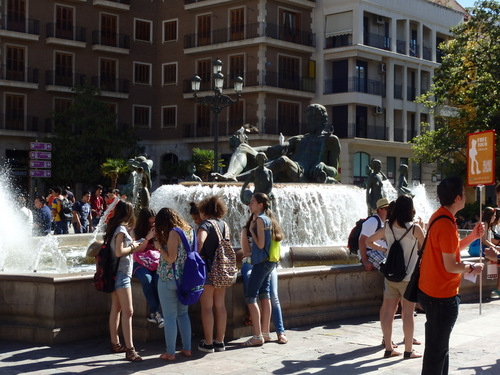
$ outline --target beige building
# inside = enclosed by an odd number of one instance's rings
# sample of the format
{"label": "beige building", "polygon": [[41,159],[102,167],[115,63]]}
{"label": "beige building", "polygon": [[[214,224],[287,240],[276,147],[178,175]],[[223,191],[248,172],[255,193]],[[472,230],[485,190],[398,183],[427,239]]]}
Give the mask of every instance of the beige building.
{"label": "beige building", "polygon": [[[450,38],[449,28],[463,20],[464,10],[454,1],[441,5],[425,0],[360,0],[356,1],[296,0],[34,0],[0,0],[0,157],[11,160],[21,181],[27,185],[29,165],[29,142],[46,137],[52,130],[51,113],[66,107],[72,100],[71,87],[86,81],[102,89],[102,98],[117,112],[117,126],[135,128],[158,174],[154,187],[171,180],[171,176],[160,175],[161,162],[189,159],[193,147],[214,148],[214,116],[209,108],[195,103],[191,90],[190,79],[196,73],[202,78],[200,97],[213,94],[212,64],[218,57],[222,62],[225,79],[223,93],[234,99],[233,82],[238,75],[245,79],[241,100],[220,111],[219,150],[227,159],[231,153],[228,138],[245,123],[259,127],[260,134],[250,136],[250,145],[277,144],[280,132],[286,137],[304,132],[304,114],[306,106],[317,101],[327,107],[332,125],[343,146],[341,183],[359,183],[364,179],[366,163],[372,158],[380,158],[387,175],[395,181],[398,164],[407,161],[412,154],[407,141],[419,133],[421,120],[433,124],[432,116],[412,99],[430,87],[434,69],[439,66],[440,56],[437,44]],[[410,165],[410,180],[428,182],[432,179],[433,167]]]}

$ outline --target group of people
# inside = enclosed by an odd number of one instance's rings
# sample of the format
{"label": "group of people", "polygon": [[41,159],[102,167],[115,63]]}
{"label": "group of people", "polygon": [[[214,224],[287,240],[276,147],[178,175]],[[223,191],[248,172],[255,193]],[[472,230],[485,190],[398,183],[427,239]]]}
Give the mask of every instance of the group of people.
{"label": "group of people", "polygon": [[[119,189],[109,188],[107,192],[106,199],[102,196],[103,186],[97,185],[94,189],[93,193],[87,190],[83,190],[79,200],[75,199],[74,195],[69,188],[63,188],[56,186],[50,189],[49,193],[46,197],[41,195],[36,196],[34,200],[34,211],[32,217],[32,234],[35,236],[45,236],[52,233],[56,235],[69,233],[71,224],[75,234],[84,233],[91,233],[96,229],[107,207],[120,197]],[[106,219],[110,220],[111,212]],[[24,209],[29,210],[25,206]]]}
{"label": "group of people", "polygon": [[[168,361],[176,360],[176,334],[180,333],[182,348],[179,353],[186,357],[191,357],[191,325],[187,306],[180,302],[177,293],[177,281],[181,280],[187,255],[192,249],[197,248],[206,265],[207,277],[200,300],[204,337],[198,346],[199,351],[210,353],[225,350],[225,335],[227,320],[225,301],[226,287],[216,287],[210,277],[219,242],[218,231],[227,239],[229,228],[224,219],[227,209],[223,200],[217,196],[210,196],[197,203],[191,203],[190,215],[198,229],[193,228],[178,212],[170,208],[163,208],[157,213],[149,207],[142,208],[136,220],[132,204],[123,200],[117,201],[113,215],[106,225],[104,241],[109,242],[119,261],[109,320],[112,353],[124,353],[127,360],[134,362],[143,360],[134,349],[132,333],[132,304],[131,279],[133,275],[140,279],[150,312],[148,319],[164,329],[166,350],[159,358]],[[280,242],[284,237],[281,227],[270,209],[270,199],[265,193],[256,193],[249,202],[250,217],[241,234],[246,267],[244,271],[245,287],[245,299],[253,326],[253,336],[242,346],[259,346],[271,340],[270,333],[271,305],[279,343],[287,343],[277,291],[277,263],[268,259],[272,241]],[[118,328],[121,322],[125,346],[120,343]],[[259,298],[261,307],[256,303]]]}
{"label": "group of people", "polygon": [[[423,223],[421,219],[415,219],[415,211],[411,195],[401,195],[393,203],[382,197],[377,201],[375,214],[365,221],[359,239],[359,257],[366,270],[379,269],[390,252],[393,243],[398,240],[403,250],[406,275],[401,282],[390,281],[385,277],[383,302],[380,311],[380,318],[383,337],[384,357],[388,358],[403,355],[404,358],[419,358],[423,355],[413,349],[413,345],[420,345],[419,341],[413,337],[414,329],[414,310],[416,304],[405,299],[404,295],[419,258],[419,251],[421,251],[420,274],[418,285],[418,302],[426,315],[425,334],[425,347],[423,358],[422,374],[448,374],[449,339],[458,314],[460,299],[458,292],[462,273],[476,275],[482,273],[483,263],[462,262],[460,251],[465,249],[475,240],[484,238],[496,215],[485,216],[488,226],[478,223],[466,238],[460,239],[455,216],[465,205],[465,190],[462,180],[456,176],[444,180],[438,185],[437,193],[441,206],[430,218],[429,223]],[[397,351],[398,345],[393,342],[393,322],[395,313],[400,302],[402,315],[404,338],[404,352]],[[497,263],[500,256],[493,243],[487,241],[486,257]]]}

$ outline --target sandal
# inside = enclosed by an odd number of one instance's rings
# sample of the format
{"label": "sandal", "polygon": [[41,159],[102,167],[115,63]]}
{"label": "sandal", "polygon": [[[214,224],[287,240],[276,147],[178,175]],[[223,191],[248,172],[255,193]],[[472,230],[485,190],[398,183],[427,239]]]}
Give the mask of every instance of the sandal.
{"label": "sandal", "polygon": [[404,359],[418,358],[422,357],[422,354],[419,353],[414,350],[413,350],[410,352],[404,351]]}
{"label": "sandal", "polygon": [[248,347],[255,346],[262,346],[264,342],[263,336],[253,335],[250,339],[243,343],[242,342],[242,346]]}
{"label": "sandal", "polygon": [[134,362],[138,362],[142,361],[142,356],[141,358],[137,352],[136,352],[134,347],[130,348],[127,348],[126,350],[126,354],[125,358],[129,361]]}
{"label": "sandal", "polygon": [[122,346],[120,343],[115,344],[111,343],[110,348],[110,352],[113,353],[122,353],[126,352],[126,347]]}
{"label": "sandal", "polygon": [[267,343],[271,341],[270,334],[271,333],[264,333],[263,331],[262,335],[264,340],[264,343]]}
{"label": "sandal", "polygon": [[494,288],[493,290],[494,294],[495,292],[497,296],[500,296],[500,291],[496,288]]}
{"label": "sandal", "polygon": [[[191,357],[192,355],[192,351],[190,350],[181,350],[181,354],[185,356],[186,357]],[[175,356],[174,357],[175,359]]]}
{"label": "sandal", "polygon": [[[398,348],[398,345],[396,344],[392,341],[392,347],[394,348]],[[385,341],[383,337],[381,345],[384,347],[385,347]]]}
{"label": "sandal", "polygon": [[278,343],[280,344],[284,344],[288,343],[288,340],[285,334],[286,333],[281,333],[279,334],[278,335]]}
{"label": "sandal", "polygon": [[160,359],[168,361],[174,361],[175,359],[175,353],[174,355],[170,355],[166,352],[162,354],[161,354],[159,358]]}
{"label": "sandal", "polygon": [[384,354],[384,358],[387,358],[399,356],[403,353],[399,352],[398,352],[394,350],[385,350]]}
{"label": "sandal", "polygon": [[[413,338],[412,344],[415,345],[421,345],[421,342],[415,338]],[[404,343],[405,339],[403,339],[403,341]]]}

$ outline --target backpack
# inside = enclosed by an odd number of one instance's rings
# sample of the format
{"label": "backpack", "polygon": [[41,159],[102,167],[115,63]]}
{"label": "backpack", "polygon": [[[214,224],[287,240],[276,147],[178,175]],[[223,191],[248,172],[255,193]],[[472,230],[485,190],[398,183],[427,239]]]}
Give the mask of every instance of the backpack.
{"label": "backpack", "polygon": [[219,240],[219,244],[215,252],[215,255],[212,264],[211,271],[209,276],[210,284],[216,287],[230,287],[236,280],[238,270],[236,266],[236,255],[230,241],[229,229],[228,225],[224,221],[224,231],[227,236],[223,237],[218,224],[215,220],[209,220],[209,221],[215,229]]}
{"label": "backpack", "polygon": [[114,286],[119,263],[119,259],[111,248],[109,244],[105,242],[101,247],[98,253],[95,257],[96,261],[96,271],[94,275],[94,285],[97,290],[103,292],[110,293],[114,291]]}
{"label": "backpack", "polygon": [[59,199],[61,209],[58,213],[61,220],[72,221],[73,217],[73,204],[66,198],[65,198],[61,200]]}
{"label": "backpack", "polygon": [[396,282],[400,282],[406,277],[407,273],[407,269],[417,242],[416,240],[408,260],[408,264],[405,264],[404,253],[403,249],[400,242],[413,227],[413,225],[405,231],[398,241],[395,236],[392,228],[390,228],[393,234],[394,240],[389,250],[387,258],[380,265],[380,270],[386,279],[390,281]]}
{"label": "backpack", "polygon": [[357,255],[357,251],[359,250],[359,237],[361,233],[362,229],[362,225],[365,224],[363,223],[372,217],[376,218],[378,223],[377,226],[377,232],[381,227],[381,221],[379,217],[375,215],[373,215],[366,218],[360,219],[357,221],[354,227],[349,234],[347,247],[350,249],[350,253],[354,255]]}
{"label": "backpack", "polygon": [[206,276],[206,270],[205,263],[197,251],[196,233],[194,233],[193,244],[194,249],[190,247],[187,239],[183,231],[179,227],[172,228],[179,234],[187,254],[180,284],[177,278],[175,278],[175,261],[172,265],[175,282],[176,280],[178,298],[180,303],[184,305],[191,305],[197,302],[201,296],[205,284]]}

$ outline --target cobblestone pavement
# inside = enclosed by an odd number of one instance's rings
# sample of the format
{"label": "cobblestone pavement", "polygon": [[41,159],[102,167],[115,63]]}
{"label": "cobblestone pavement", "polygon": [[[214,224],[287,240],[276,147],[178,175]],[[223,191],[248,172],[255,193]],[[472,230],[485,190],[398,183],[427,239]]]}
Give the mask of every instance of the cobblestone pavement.
{"label": "cobblestone pavement", "polygon": [[[124,354],[108,354],[109,344],[106,336],[63,345],[45,346],[9,341],[0,343],[0,373],[4,375],[17,374],[107,374],[190,374],[302,374],[420,374],[422,359],[383,358],[382,338],[378,317],[370,319],[354,319],[337,321],[327,324],[287,330],[289,344],[279,345],[275,341],[260,347],[245,348],[240,346],[244,338],[227,343],[227,351],[210,354],[197,351],[198,337],[193,338],[193,358],[187,359],[178,354],[176,362],[168,363],[158,359],[165,347],[162,341],[135,344],[144,361],[140,363],[130,363],[124,360]],[[500,336],[500,299],[486,298],[479,315],[479,303],[461,304],[459,317],[452,334],[450,346],[450,374],[500,374],[499,344]],[[425,316],[419,313],[415,320],[415,337],[424,342],[424,330]],[[401,320],[398,314],[394,326],[394,342],[401,343],[403,339]],[[424,345],[414,348],[423,353]],[[276,336],[272,334],[273,341]]]}

